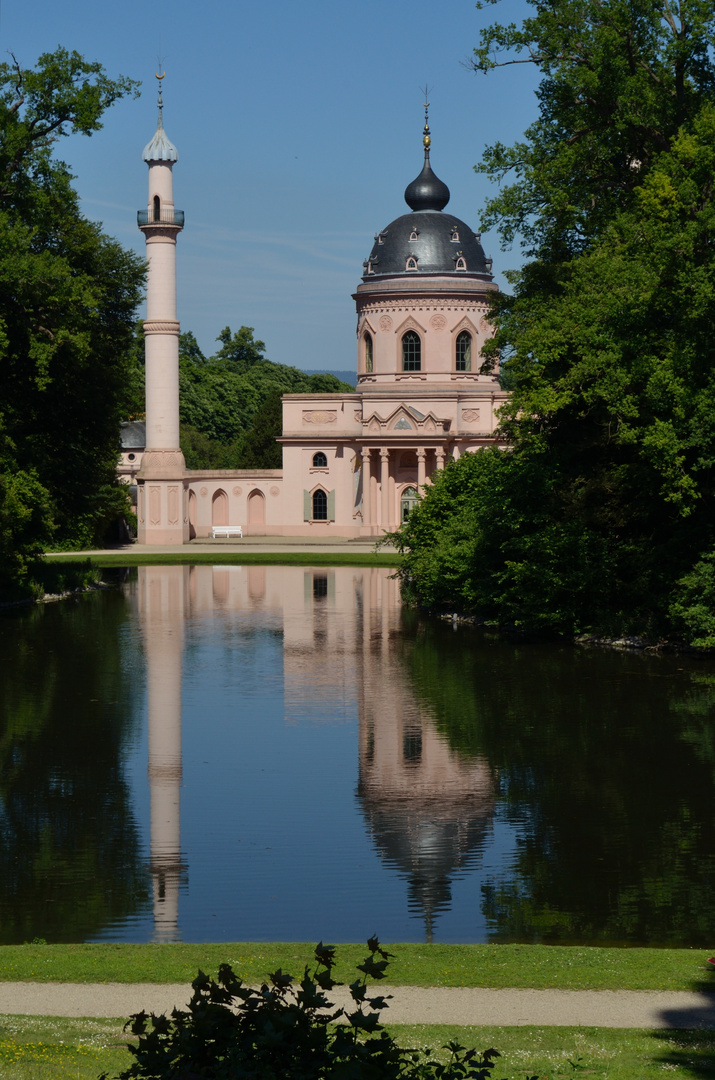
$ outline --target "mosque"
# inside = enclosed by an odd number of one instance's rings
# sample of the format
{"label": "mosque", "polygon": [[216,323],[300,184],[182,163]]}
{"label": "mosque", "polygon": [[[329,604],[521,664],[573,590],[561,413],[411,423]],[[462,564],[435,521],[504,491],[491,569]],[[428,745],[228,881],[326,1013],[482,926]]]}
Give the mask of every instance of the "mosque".
{"label": "mosque", "polygon": [[176,243],[185,218],[174,206],[173,169],[179,154],[164,131],[160,81],[157,130],[142,154],[148,166],[148,204],[138,215],[138,226],[145,235],[148,267],[146,322],[146,446],[123,446],[119,474],[137,481],[138,543],[150,545],[180,545],[211,534],[215,526],[240,526],[244,535],[377,537],[403,521],[431,476],[449,460],[496,442],[497,413],[506,396],[496,378],[479,373],[479,351],[492,330],[486,320],[489,294],[497,288],[479,238],[465,222],[446,212],[450,189],[432,172],[427,105],[423,135],[424,161],[421,172],[404,190],[408,210],[377,233],[354,298],[357,312],[357,386],[354,393],[283,396],[283,468],[275,470],[187,470],[179,443],[179,326],[176,299]]}

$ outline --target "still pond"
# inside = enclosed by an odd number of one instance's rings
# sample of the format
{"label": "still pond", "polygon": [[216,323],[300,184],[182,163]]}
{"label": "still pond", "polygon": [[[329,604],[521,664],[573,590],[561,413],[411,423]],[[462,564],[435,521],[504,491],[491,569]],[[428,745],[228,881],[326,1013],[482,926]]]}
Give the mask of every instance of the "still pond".
{"label": "still pond", "polygon": [[361,940],[376,932],[384,941],[528,941],[712,946],[715,923],[715,663],[691,658],[507,641],[475,629],[420,617],[400,604],[398,585],[388,570],[263,566],[165,566],[136,568],[113,590],[0,615],[0,942],[89,941]]}

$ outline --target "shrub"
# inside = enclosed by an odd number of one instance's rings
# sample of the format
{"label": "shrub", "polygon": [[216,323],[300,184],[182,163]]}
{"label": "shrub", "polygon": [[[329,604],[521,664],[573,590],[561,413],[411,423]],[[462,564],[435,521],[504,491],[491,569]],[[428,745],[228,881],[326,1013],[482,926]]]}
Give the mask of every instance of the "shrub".
{"label": "shrub", "polygon": [[311,973],[307,966],[299,982],[279,969],[258,989],[244,985],[227,963],[220,966],[216,981],[201,972],[192,984],[193,994],[187,1010],[173,1010],[171,1016],[137,1013],[126,1024],[139,1043],[129,1046],[135,1062],[119,1076],[124,1080],[322,1080],[488,1080],[498,1051],[492,1049],[480,1054],[451,1042],[446,1048],[450,1056],[445,1064],[433,1058],[430,1050],[403,1049],[382,1027],[378,1013],[388,1005],[385,996],[368,994],[367,979],[383,980],[390,956],[373,937],[368,942],[369,954],[357,970],[362,974],[348,987],[354,1008],[346,1010],[332,1006],[327,995],[338,984],[332,977],[335,949],[318,944],[315,951],[316,966]]}

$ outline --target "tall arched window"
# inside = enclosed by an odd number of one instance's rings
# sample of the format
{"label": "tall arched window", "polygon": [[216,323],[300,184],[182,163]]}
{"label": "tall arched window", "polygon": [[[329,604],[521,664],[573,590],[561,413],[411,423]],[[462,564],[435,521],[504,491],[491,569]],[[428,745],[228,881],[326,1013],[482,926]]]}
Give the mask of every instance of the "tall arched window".
{"label": "tall arched window", "polygon": [[364,336],[364,355],[365,373],[373,373],[373,340],[371,334],[366,332]]}
{"label": "tall arched window", "polygon": [[321,489],[317,489],[313,494],[312,499],[313,520],[320,521],[324,521],[328,519],[328,500],[326,492]]}
{"label": "tall arched window", "polygon": [[419,335],[413,331],[407,331],[402,338],[402,371],[421,371],[421,341]]}
{"label": "tall arched window", "polygon": [[471,365],[471,354],[472,338],[470,333],[466,331],[461,331],[456,340],[456,370],[462,372],[469,372],[472,370]]}
{"label": "tall arched window", "polygon": [[400,502],[401,511],[400,516],[403,523],[408,519],[411,511],[418,501],[418,495],[416,487],[409,487],[403,490]]}
{"label": "tall arched window", "polygon": [[326,454],[322,452],[318,452],[313,455],[312,462],[312,466],[315,468],[327,468],[328,463]]}
{"label": "tall arched window", "polygon": [[156,223],[160,221],[160,199],[158,195],[155,195],[153,199],[153,219]]}

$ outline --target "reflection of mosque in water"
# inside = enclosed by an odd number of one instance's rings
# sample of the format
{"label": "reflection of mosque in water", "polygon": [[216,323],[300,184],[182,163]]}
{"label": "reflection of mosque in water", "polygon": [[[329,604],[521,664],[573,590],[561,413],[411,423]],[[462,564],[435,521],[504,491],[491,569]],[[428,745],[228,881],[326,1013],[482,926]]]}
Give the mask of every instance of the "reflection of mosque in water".
{"label": "reflection of mosque in water", "polygon": [[149,778],[151,790],[150,864],[153,883],[155,940],[177,940],[179,890],[187,875],[180,848],[181,724],[181,678],[185,620],[190,617],[195,628],[202,619],[220,620],[222,612],[259,612],[283,632],[285,721],[336,723],[358,715],[359,735],[357,797],[379,856],[407,879],[409,910],[424,920],[428,941],[432,936],[435,916],[451,907],[451,878],[479,858],[489,829],[495,805],[490,766],[483,758],[462,758],[438,732],[428,709],[418,701],[401,657],[401,609],[398,584],[389,570],[353,568],[306,569],[291,567],[185,566],[181,567],[140,567],[138,593],[147,657],[149,740]]}

